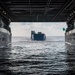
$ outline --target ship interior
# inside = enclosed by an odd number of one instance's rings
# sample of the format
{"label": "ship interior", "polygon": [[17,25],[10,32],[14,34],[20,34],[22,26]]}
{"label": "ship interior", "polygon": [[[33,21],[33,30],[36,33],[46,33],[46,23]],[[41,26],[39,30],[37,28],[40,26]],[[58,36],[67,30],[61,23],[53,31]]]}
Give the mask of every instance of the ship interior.
{"label": "ship interior", "polygon": [[70,31],[71,30],[73,30],[75,26],[74,27],[75,13],[75,0],[56,0],[58,1],[54,0],[1,0],[0,3],[0,14],[2,18],[1,17],[0,19],[2,19],[2,21],[6,24],[4,28],[5,28],[11,32],[11,30],[9,26],[10,22],[66,22],[67,26],[66,31],[65,29],[66,33]]}
{"label": "ship interior", "polygon": [[[74,33],[73,35],[75,35],[75,26],[74,27],[75,23],[74,24],[75,20],[75,0],[0,0],[0,20],[1,20],[5,23],[5,27],[4,28],[8,30],[10,33],[11,31],[11,30],[9,26],[11,22],[66,22],[67,26],[66,31],[65,29],[65,33],[66,39],[65,39],[68,43],[68,41],[71,42],[70,37],[68,36],[72,36],[71,33]],[[75,70],[75,66],[74,69],[72,70]],[[75,42],[73,43],[75,44]],[[73,46],[75,47],[75,45]],[[74,49],[75,52],[75,48]],[[73,61],[75,61],[74,59]],[[75,41],[75,38],[74,39]],[[75,56],[74,57],[75,59]]]}

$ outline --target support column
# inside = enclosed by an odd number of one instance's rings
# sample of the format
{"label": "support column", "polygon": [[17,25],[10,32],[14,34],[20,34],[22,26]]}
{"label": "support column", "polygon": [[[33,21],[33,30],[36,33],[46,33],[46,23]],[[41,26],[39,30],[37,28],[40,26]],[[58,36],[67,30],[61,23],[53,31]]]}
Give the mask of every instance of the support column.
{"label": "support column", "polygon": [[10,22],[11,21],[2,16],[0,16],[0,48],[7,48],[11,47],[11,28],[9,26]]}
{"label": "support column", "polygon": [[65,41],[69,43],[70,44],[75,44],[74,42],[75,38],[75,32],[74,23],[74,19],[73,19],[68,22],[67,23],[67,28],[65,34]]}
{"label": "support column", "polygon": [[70,32],[69,31],[74,29],[74,20],[71,20],[71,21],[67,23],[67,27],[66,32]]}

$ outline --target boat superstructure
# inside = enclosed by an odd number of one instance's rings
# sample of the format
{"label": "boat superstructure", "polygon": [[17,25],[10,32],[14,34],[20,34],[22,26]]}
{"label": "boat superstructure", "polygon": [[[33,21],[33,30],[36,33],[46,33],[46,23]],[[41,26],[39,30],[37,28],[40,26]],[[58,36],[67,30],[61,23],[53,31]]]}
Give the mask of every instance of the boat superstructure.
{"label": "boat superstructure", "polygon": [[38,41],[42,41],[46,40],[46,35],[45,34],[41,32],[35,33],[35,31],[31,31],[31,39],[34,40]]}

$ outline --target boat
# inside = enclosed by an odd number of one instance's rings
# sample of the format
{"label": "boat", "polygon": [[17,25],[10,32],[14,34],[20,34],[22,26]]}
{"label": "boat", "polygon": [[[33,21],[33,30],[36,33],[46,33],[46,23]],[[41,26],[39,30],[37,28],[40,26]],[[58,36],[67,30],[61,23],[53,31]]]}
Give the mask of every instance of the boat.
{"label": "boat", "polygon": [[45,34],[41,32],[35,33],[35,31],[31,31],[31,40],[42,41],[46,40],[46,35]]}

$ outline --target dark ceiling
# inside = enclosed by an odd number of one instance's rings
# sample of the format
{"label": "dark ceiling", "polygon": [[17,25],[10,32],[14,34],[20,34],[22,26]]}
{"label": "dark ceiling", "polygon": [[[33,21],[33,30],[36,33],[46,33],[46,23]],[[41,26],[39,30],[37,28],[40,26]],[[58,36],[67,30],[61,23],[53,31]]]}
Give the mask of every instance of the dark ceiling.
{"label": "dark ceiling", "polygon": [[[10,18],[12,22],[62,22],[67,21],[67,20],[72,12],[74,12],[75,2],[75,0],[1,0],[0,3],[1,7],[0,5],[0,14],[8,19]],[[74,18],[74,15],[73,16]]]}

